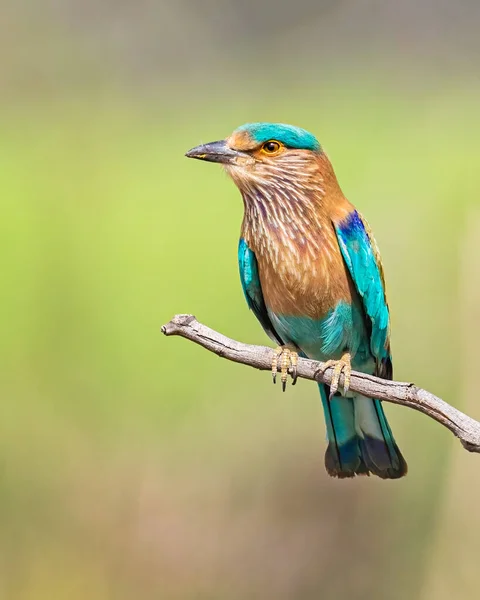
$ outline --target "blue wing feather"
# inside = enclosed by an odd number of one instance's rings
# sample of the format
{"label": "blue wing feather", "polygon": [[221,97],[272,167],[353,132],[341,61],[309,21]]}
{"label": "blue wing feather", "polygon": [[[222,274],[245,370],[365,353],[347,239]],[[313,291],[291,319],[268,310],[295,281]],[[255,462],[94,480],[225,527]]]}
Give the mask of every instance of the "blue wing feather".
{"label": "blue wing feather", "polygon": [[248,246],[245,240],[242,237],[239,242],[238,255],[239,268],[242,287],[248,306],[254,313],[269,337],[282,346],[284,342],[275,330],[269,316],[264,300],[258,270],[257,260],[254,253]]}
{"label": "blue wing feather", "polygon": [[377,362],[377,371],[379,375],[390,378],[392,374],[389,334],[389,310],[385,295],[383,274],[378,251],[374,240],[370,233],[367,225],[357,211],[353,211],[340,223],[334,224],[341,252],[357,291],[362,301],[365,314],[370,324],[370,349]]}

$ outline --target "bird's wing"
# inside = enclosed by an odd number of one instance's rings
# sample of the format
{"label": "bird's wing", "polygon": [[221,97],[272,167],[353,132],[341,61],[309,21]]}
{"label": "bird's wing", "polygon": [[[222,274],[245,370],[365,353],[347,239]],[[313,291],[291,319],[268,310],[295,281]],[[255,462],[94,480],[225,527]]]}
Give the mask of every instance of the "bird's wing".
{"label": "bird's wing", "polygon": [[383,269],[377,244],[367,223],[355,209],[343,220],[334,224],[342,255],[347,266],[357,291],[362,301],[364,310],[370,325],[370,345],[371,351],[377,362],[377,374],[387,379],[391,379],[393,375],[390,348],[390,321],[388,304],[386,299]]}
{"label": "bird's wing", "polygon": [[257,261],[254,253],[248,246],[245,240],[242,238],[239,243],[238,252],[238,256],[240,275],[243,290],[249,307],[254,313],[269,337],[281,345],[284,343],[275,330],[269,317],[263,296],[258,271]]}

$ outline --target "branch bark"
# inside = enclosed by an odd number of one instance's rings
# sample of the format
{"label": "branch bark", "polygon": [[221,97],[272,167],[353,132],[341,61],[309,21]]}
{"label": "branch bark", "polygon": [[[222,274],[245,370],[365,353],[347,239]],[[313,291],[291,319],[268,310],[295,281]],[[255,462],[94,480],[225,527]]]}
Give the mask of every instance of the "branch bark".
{"label": "branch bark", "polygon": [[[352,371],[350,389],[363,395],[414,409],[432,418],[444,426],[454,434],[468,451],[480,453],[480,422],[471,418],[431,393],[410,383],[385,380],[374,376]],[[167,336],[180,336],[196,343],[219,356],[234,362],[247,365],[262,370],[271,370],[273,350],[267,347],[245,344],[231,339],[198,322],[194,315],[177,315],[160,330]],[[314,360],[300,358],[297,369],[298,377],[330,385],[333,369],[329,368],[323,374],[320,370],[322,363]]]}

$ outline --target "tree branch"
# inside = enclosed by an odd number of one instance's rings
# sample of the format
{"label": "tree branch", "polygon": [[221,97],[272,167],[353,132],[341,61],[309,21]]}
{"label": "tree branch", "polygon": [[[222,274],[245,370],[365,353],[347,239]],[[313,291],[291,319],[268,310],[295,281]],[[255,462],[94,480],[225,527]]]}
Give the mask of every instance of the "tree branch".
{"label": "tree branch", "polygon": [[[358,372],[352,371],[350,389],[363,395],[415,409],[432,418],[447,428],[457,437],[468,451],[480,453],[480,423],[464,414],[433,394],[410,383],[391,381]],[[171,321],[162,327],[162,332],[167,336],[180,336],[190,340],[223,358],[262,370],[271,370],[273,352],[271,348],[240,343],[217,332],[198,322],[193,315],[176,315]],[[300,358],[297,370],[298,377],[323,383],[330,384],[333,370],[329,367],[323,374],[320,370],[322,363],[312,360]]]}

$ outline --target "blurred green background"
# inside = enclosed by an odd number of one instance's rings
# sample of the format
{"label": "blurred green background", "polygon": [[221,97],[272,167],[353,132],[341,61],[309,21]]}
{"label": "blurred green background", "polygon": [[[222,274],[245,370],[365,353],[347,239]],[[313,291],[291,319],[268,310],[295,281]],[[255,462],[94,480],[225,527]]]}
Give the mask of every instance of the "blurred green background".
{"label": "blurred green background", "polygon": [[7,0],[2,8],[0,72],[0,263],[2,278],[0,301],[0,598],[19,600],[89,599],[93,600],[386,599],[476,598],[480,524],[474,499],[480,485],[480,459],[463,451],[446,430],[417,412],[388,405],[390,421],[411,469],[407,478],[396,482],[361,479],[341,482],[328,478],[323,468],[324,424],[316,386],[303,381],[283,395],[266,374],[223,361],[184,340],[163,338],[159,328],[176,313],[191,312],[208,325],[244,342],[269,343],[245,304],[237,273],[236,248],[242,213],[241,197],[219,168],[184,159],[184,152],[195,144],[221,138],[246,121],[286,121],[314,131],[327,150],[345,193],[370,220],[383,254],[393,321],[395,378],[416,382],[477,417],[475,341],[480,331],[480,263],[476,242],[480,236],[478,189],[480,10],[476,2],[388,1],[205,2],[40,0],[20,3]]}

